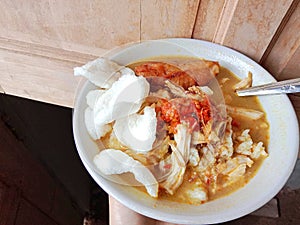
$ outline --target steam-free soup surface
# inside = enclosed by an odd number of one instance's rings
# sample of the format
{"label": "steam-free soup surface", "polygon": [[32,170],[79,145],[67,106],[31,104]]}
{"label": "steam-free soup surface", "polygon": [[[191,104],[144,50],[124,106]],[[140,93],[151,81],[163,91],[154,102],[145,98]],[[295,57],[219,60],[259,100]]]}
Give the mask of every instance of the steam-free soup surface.
{"label": "steam-free soup surface", "polygon": [[[208,170],[199,172],[196,166],[189,164],[187,165],[182,183],[175,193],[171,194],[162,189],[159,192],[158,199],[164,199],[177,202],[192,204],[199,204],[219,198],[227,195],[246,185],[249,180],[256,174],[267,154],[257,158],[251,159],[251,166],[246,166],[246,171],[242,176],[238,176],[238,179],[229,179],[228,174],[220,172],[217,177],[212,177],[211,171],[221,170],[227,162],[222,159],[216,158],[214,164],[209,166]],[[243,132],[248,129],[253,142],[254,143],[262,142],[266,153],[269,139],[269,125],[265,115],[258,119],[251,119],[240,116],[232,115],[229,113],[232,132],[233,145],[236,147],[239,143],[235,140],[240,140]],[[233,107],[241,107],[256,110],[262,112],[264,111],[257,97],[238,97],[233,89],[233,85],[241,81],[235,75],[225,68],[220,67],[220,72],[216,77],[223,93],[225,103]],[[102,144],[107,148],[113,147],[124,151],[128,154],[128,149],[125,148],[117,143],[111,142],[109,135],[108,135],[101,139]],[[199,201],[199,199],[193,197],[193,191],[199,189],[199,185],[205,189],[208,199],[204,201]],[[134,154],[129,152],[135,159],[143,161],[143,156],[140,154]],[[129,65],[132,69],[144,62],[139,62]],[[199,150],[200,159],[205,158],[204,153]],[[241,153],[234,152],[231,158],[241,155]],[[144,187],[136,187],[140,190],[147,193]]]}

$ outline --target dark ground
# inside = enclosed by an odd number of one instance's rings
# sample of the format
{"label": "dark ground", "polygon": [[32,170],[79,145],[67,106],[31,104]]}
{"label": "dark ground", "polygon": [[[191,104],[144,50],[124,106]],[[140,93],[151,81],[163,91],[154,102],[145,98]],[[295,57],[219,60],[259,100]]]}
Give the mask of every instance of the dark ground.
{"label": "dark ground", "polygon": [[[108,224],[108,196],[92,179],[86,171],[78,156],[73,140],[72,129],[72,109],[52,105],[0,94],[0,112],[2,117],[18,138],[22,140],[27,147],[35,156],[39,158],[44,165],[60,180],[82,210],[86,211],[90,218],[94,218],[98,219],[98,224]],[[288,182],[284,188],[269,205],[263,207],[263,209],[245,217],[222,224],[231,225],[253,224],[262,225],[296,225],[300,224],[300,161],[298,160],[295,170]],[[80,179],[80,185],[77,184]]]}

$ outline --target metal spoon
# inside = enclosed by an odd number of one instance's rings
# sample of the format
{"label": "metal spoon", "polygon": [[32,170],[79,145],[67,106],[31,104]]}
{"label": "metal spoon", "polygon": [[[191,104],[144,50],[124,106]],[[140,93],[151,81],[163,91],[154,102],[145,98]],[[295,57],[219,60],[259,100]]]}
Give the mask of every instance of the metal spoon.
{"label": "metal spoon", "polygon": [[263,95],[280,94],[295,93],[300,92],[300,78],[295,78],[297,79],[283,80],[285,81],[275,82],[271,83],[257,86],[239,90],[236,90],[237,95],[240,96],[244,96]]}

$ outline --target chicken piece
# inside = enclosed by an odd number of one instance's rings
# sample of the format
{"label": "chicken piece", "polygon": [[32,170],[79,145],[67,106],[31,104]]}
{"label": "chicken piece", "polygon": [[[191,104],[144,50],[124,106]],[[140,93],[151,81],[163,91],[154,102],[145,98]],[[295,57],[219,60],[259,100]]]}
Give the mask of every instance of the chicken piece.
{"label": "chicken piece", "polygon": [[234,151],[233,146],[232,133],[233,135],[232,124],[231,126],[232,118],[230,117],[229,116],[227,122],[225,132],[222,143],[220,146],[219,150],[218,148],[219,156],[223,158],[227,158],[231,157]]}
{"label": "chicken piece", "polygon": [[246,171],[246,164],[241,164],[239,165],[233,170],[229,173],[227,174],[231,180],[234,179],[234,180],[244,175]]}
{"label": "chicken piece", "polygon": [[248,88],[252,86],[252,74],[249,70],[248,76],[242,80],[238,83],[233,86],[233,89],[234,91],[242,89]]}
{"label": "chicken piece", "polygon": [[166,63],[160,62],[147,62],[140,65],[139,65],[134,68],[135,74],[138,76],[143,76],[147,78],[150,77],[162,77],[170,80],[178,85],[179,85],[186,89],[191,86],[196,84],[196,81],[182,70],[172,65]]}
{"label": "chicken piece", "polygon": [[198,204],[202,204],[208,201],[208,191],[205,187],[204,184],[200,184],[202,185],[197,185],[199,186],[195,188],[190,190],[187,190],[187,194],[189,199],[192,200],[193,203],[197,205]]}
{"label": "chicken piece", "polygon": [[156,164],[162,160],[163,159],[164,159],[168,152],[170,140],[169,136],[167,136],[162,142],[157,145],[154,145],[154,149],[148,152],[145,157],[146,157],[148,165],[149,164]]}
{"label": "chicken piece", "polygon": [[219,146],[220,144],[220,139],[216,133],[217,132],[211,131],[209,134],[208,139],[208,143],[209,143],[214,146]]}
{"label": "chicken piece", "polygon": [[189,158],[190,153],[190,149],[191,135],[189,131],[188,133],[188,126],[185,124],[180,124],[178,125],[177,126],[177,132],[174,136],[174,139],[176,143],[176,147],[174,144],[170,143],[171,149],[172,149],[171,160],[172,165],[171,170],[171,172],[167,179],[161,183],[160,182],[160,186],[166,190],[169,194],[173,195],[179,186],[182,184],[184,175],[186,168],[186,164]]}
{"label": "chicken piece", "polygon": [[252,139],[249,133],[250,131],[251,130],[247,129],[243,131],[240,136],[237,137],[236,140],[238,143],[236,149],[235,147],[235,152],[245,155],[251,155],[252,151],[251,153],[253,143]]}
{"label": "chicken piece", "polygon": [[188,126],[186,123],[182,123],[177,126],[177,130],[178,132],[174,135],[174,139],[176,143],[176,148],[179,152],[181,154],[181,158],[184,160],[184,164],[185,164],[189,161],[188,160],[190,153],[191,134],[189,130]]}
{"label": "chicken piece", "polygon": [[229,81],[230,79],[227,77],[223,78],[222,78],[220,82],[221,86],[222,85]]}
{"label": "chicken piece", "polygon": [[[231,158],[222,163],[220,163],[217,165],[217,169],[219,173],[233,177],[234,176],[240,176],[244,174],[245,172],[244,167],[246,170],[246,166],[251,167],[253,163],[253,162],[249,157],[242,155],[238,155],[233,158]],[[245,166],[240,166],[243,165]]]}
{"label": "chicken piece", "polygon": [[211,145],[209,145],[202,148],[201,149],[201,155],[199,163],[197,167],[197,171],[201,172],[204,171],[214,164],[216,161],[215,155],[212,147],[207,147]]}
{"label": "chicken piece", "polygon": [[252,161],[249,157],[242,155],[236,155],[235,157],[237,160],[239,164],[245,164],[249,167],[251,167],[253,164],[254,163],[253,160]]}
{"label": "chicken piece", "polygon": [[192,132],[192,141],[191,141],[193,145],[195,145],[207,143],[207,139],[203,133],[199,131],[196,131]]}
{"label": "chicken piece", "polygon": [[158,91],[154,92],[150,92],[149,96],[158,98],[171,99],[171,95],[167,90],[163,89],[159,89]]}
{"label": "chicken piece", "polygon": [[248,156],[249,156],[253,159],[257,159],[262,156],[265,157],[268,155],[265,151],[265,149],[262,142],[254,143],[249,133],[250,130],[248,128],[241,133],[241,135],[236,138],[235,142],[237,142],[235,152]]}
{"label": "chicken piece", "polygon": [[246,172],[247,167],[251,167],[254,162],[248,157],[243,155],[238,155],[233,158],[228,159],[226,162],[217,164],[217,168],[218,172],[226,176],[227,180],[223,185],[223,187],[229,186],[230,185],[236,181],[243,176]]}
{"label": "chicken piece", "polygon": [[234,117],[236,116],[240,116],[248,119],[257,120],[263,117],[264,115],[264,113],[256,110],[250,109],[239,107],[235,107],[227,105],[226,104],[226,108],[228,113],[229,114]]}
{"label": "chicken piece", "polygon": [[209,96],[213,95],[214,92],[213,91],[210,87],[206,86],[192,86],[188,88],[188,90],[189,92],[194,94],[197,95],[203,95],[201,96],[205,95]]}
{"label": "chicken piece", "polygon": [[[181,157],[178,153],[173,153],[172,152],[171,159],[171,166],[172,164],[171,172],[167,178],[166,180],[161,183],[160,182],[160,187],[161,187],[166,190],[169,194],[173,195],[180,185],[182,184],[184,175],[186,168],[186,166],[182,166],[180,162],[181,159],[179,158]],[[173,148],[172,146],[172,150],[174,149],[175,152],[178,151]]]}
{"label": "chicken piece", "polygon": [[219,65],[217,62],[207,61],[198,59],[196,60],[173,60],[169,62],[147,62],[137,66],[134,68],[135,74],[139,76],[143,76],[147,78],[150,77],[162,77],[168,79],[174,83],[186,89],[194,85],[200,85],[198,86],[206,85],[213,77],[219,73]]}
{"label": "chicken piece", "polygon": [[197,149],[193,147],[190,149],[189,164],[189,165],[193,166],[197,166],[200,160],[199,154]]}
{"label": "chicken piece", "polygon": [[258,142],[260,143],[254,143],[252,147],[252,151],[250,157],[253,159],[257,159],[262,156],[265,157],[269,155],[265,152],[265,149],[262,142]]}
{"label": "chicken piece", "polygon": [[[206,95],[199,86],[192,86],[187,89],[189,90],[186,90],[182,87],[175,84],[168,80],[166,80],[165,83],[166,85],[175,96],[183,98],[188,98],[197,100],[201,101],[205,99],[206,97]],[[206,91],[208,91],[207,89]]]}

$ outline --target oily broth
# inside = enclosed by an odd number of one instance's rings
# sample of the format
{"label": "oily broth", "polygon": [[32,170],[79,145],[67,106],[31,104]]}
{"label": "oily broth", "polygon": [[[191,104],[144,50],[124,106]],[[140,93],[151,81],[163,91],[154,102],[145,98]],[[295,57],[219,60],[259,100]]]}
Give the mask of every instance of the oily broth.
{"label": "oily broth", "polygon": [[[221,87],[224,97],[225,103],[229,105],[248,108],[264,112],[259,100],[256,96],[240,97],[236,94],[232,88],[232,86],[240,81],[234,74],[227,69],[221,66],[219,75],[217,77],[219,84],[225,77],[230,79],[224,83]],[[254,142],[262,141],[264,143],[264,147],[268,145],[269,135],[269,126],[268,122],[266,118],[266,113],[261,119],[255,121],[255,120],[246,119],[242,117],[232,117],[237,122],[239,127],[237,128],[233,126],[233,130],[235,131],[239,130],[250,129],[250,134]]]}
{"label": "oily broth", "polygon": [[[238,97],[233,90],[232,86],[241,80],[224,67],[220,67],[220,72],[216,78],[221,85],[221,87],[224,97],[225,103],[232,106],[245,107],[261,111],[264,111],[257,97]],[[262,141],[266,149],[267,149],[269,137],[269,125],[265,115],[260,119],[255,121],[238,117],[232,117],[237,126],[233,126],[233,132],[240,132],[245,129],[250,129],[250,134],[254,142]],[[196,188],[199,177],[194,177],[191,182],[191,177],[193,177],[194,172],[192,167],[187,166],[183,182],[180,187],[176,190],[175,194],[171,195],[161,190],[160,191],[158,199],[162,199],[177,202],[189,204],[201,204],[198,202],[194,202],[187,194],[187,190],[192,190]],[[210,189],[208,194],[209,198],[209,201],[225,196],[241,188],[256,174],[264,159],[263,157],[255,160],[251,168],[247,168],[245,175],[232,184],[222,188],[223,182],[222,176],[218,181],[217,191],[213,193]],[[147,61],[148,60],[142,60],[144,61],[134,63],[127,66],[133,69],[136,66]],[[135,187],[143,192],[147,193],[146,189],[142,186]],[[223,84],[221,83],[224,78],[228,78],[230,79]],[[106,143],[104,139],[104,146],[107,147]],[[162,58],[154,58],[158,61]]]}

